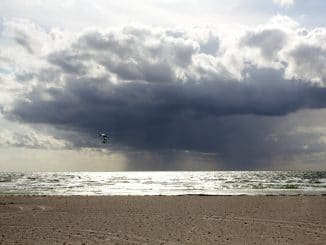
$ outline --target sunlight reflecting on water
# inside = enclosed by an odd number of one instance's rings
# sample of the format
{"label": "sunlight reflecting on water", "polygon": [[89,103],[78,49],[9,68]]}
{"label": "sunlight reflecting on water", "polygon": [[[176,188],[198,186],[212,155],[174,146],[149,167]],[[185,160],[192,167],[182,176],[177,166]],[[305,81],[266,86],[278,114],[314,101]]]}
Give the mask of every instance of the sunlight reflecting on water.
{"label": "sunlight reflecting on water", "polygon": [[0,194],[67,195],[184,195],[191,194],[214,195],[238,195],[245,194],[249,195],[284,194],[288,195],[295,194],[302,194],[317,195],[326,194],[326,171],[305,172],[279,171],[261,171],[253,172],[240,171],[192,172],[176,172],[32,172],[28,173],[20,172],[0,172]]}

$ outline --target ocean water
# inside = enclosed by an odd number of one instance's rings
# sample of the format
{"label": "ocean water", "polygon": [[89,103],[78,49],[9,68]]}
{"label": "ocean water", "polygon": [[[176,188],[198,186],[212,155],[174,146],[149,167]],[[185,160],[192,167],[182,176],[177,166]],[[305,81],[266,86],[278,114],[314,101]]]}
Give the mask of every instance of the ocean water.
{"label": "ocean water", "polygon": [[0,172],[0,194],[60,195],[283,195],[326,195],[326,171],[249,171],[206,171],[187,172],[178,171],[174,172]]}

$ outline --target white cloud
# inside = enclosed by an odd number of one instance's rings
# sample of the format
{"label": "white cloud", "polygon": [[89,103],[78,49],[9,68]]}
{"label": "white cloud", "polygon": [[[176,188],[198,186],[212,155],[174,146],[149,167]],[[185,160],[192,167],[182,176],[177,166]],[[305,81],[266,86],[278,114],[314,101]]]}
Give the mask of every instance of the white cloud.
{"label": "white cloud", "polygon": [[277,4],[282,7],[287,8],[293,5],[294,4],[294,0],[273,0],[274,3]]}
{"label": "white cloud", "polygon": [[1,124],[0,133],[0,148],[7,147],[17,147],[32,148],[59,149],[63,149],[67,148],[71,145],[64,140],[56,138],[50,133],[42,132],[42,130],[38,129],[29,125],[17,122],[9,121],[4,118],[0,115],[0,126]]}

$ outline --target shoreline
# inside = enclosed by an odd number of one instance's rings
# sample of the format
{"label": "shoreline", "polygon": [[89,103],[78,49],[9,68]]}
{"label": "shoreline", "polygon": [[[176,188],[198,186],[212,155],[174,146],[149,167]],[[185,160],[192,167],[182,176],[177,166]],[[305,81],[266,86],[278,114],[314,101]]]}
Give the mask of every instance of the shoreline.
{"label": "shoreline", "polygon": [[58,196],[36,195],[0,195],[0,244],[7,244],[20,243],[30,244],[192,244],[323,244],[326,239],[326,196],[318,196],[219,196],[188,195],[176,196]]}
{"label": "shoreline", "polygon": [[65,194],[67,195],[59,194],[14,194],[0,193],[0,198],[3,197],[39,197],[185,197],[189,196],[208,197],[239,197],[243,196],[250,197],[262,197],[266,196],[267,197],[271,196],[276,197],[280,196],[281,197],[295,197],[300,196],[304,197],[306,196],[308,197],[313,196],[322,197],[326,196],[326,192],[322,192],[322,193],[282,193],[276,194],[270,193],[240,194],[177,194],[173,195],[163,194],[147,194],[143,195],[133,194],[111,194],[113,195],[105,194]]}

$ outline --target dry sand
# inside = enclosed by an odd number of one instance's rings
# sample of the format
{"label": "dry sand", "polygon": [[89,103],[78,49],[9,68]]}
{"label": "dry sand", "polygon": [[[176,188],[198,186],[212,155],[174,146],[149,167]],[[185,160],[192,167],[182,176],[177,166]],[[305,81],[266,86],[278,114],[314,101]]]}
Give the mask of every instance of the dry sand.
{"label": "dry sand", "polygon": [[326,196],[320,196],[180,196],[176,197],[160,196],[134,197],[75,197],[31,196],[0,196],[0,244],[144,244],[326,244]]}

